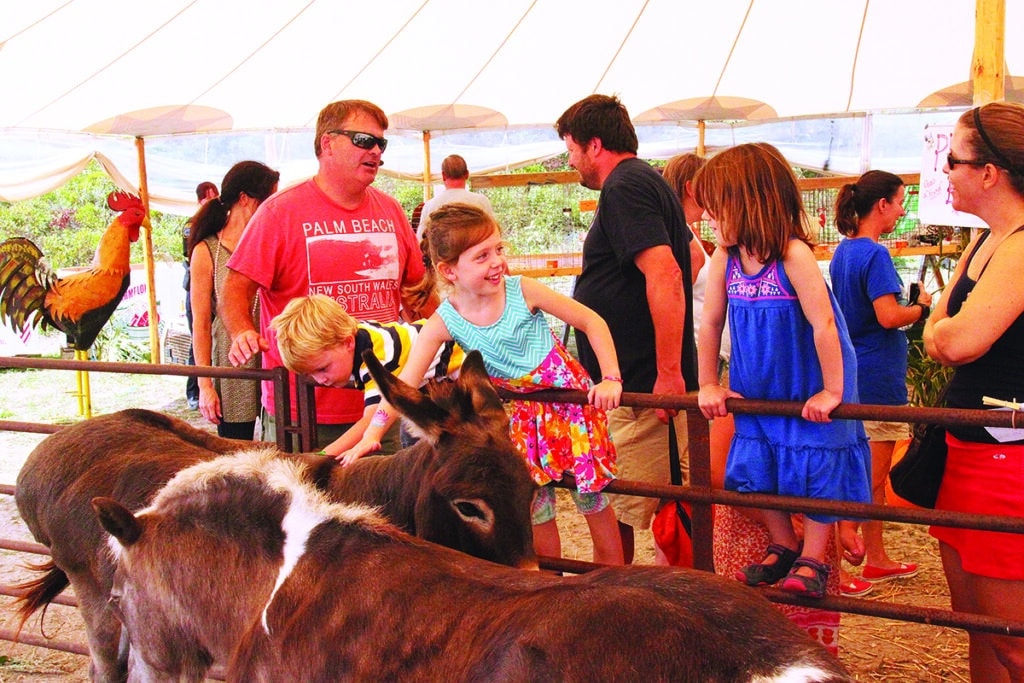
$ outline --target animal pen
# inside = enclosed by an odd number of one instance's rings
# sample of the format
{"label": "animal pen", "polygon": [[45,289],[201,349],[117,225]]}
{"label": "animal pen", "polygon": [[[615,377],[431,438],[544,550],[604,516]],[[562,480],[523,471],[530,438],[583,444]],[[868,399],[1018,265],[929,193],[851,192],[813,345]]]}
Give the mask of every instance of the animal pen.
{"label": "animal pen", "polygon": [[[708,423],[698,409],[696,395],[662,395],[623,393],[621,404],[634,407],[675,409],[685,412],[689,430],[690,460],[690,486],[674,486],[616,479],[605,489],[609,492],[686,501],[691,504],[694,566],[710,572],[712,567],[712,506],[716,504],[841,515],[847,517],[919,524],[932,524],[1018,533],[1024,533],[1024,518],[982,515],[866,504],[842,503],[760,494],[743,494],[712,488]],[[761,588],[762,594],[773,602],[820,607],[845,613],[1024,637],[1024,621],[1007,621],[980,615],[884,601],[829,596],[819,602],[798,597],[774,588]],[[235,377],[277,382],[280,415],[289,415],[288,376],[284,371],[244,370],[124,363],[105,363],[0,357],[0,367],[69,370],[89,370],[97,372]],[[938,423],[945,425],[1015,426],[1014,412],[843,404],[834,411],[832,418]],[[316,451],[312,386],[302,382],[297,391],[299,419],[279,430],[279,448],[288,449],[292,437],[301,451]],[[0,639],[78,654],[88,654],[86,644],[45,637],[25,631],[19,634],[8,628],[0,631]],[[801,403],[729,399],[729,409],[737,413],[800,416]],[[540,559],[542,568],[583,574],[599,566],[584,561],[548,557]],[[0,420],[0,430],[53,434],[60,429],[58,425]],[[548,390],[531,394],[531,400],[586,403],[585,392]],[[0,548],[20,553],[48,555],[47,546],[10,539],[0,539]],[[3,584],[0,594],[18,598],[19,590]],[[75,607],[74,598],[61,595],[55,603]],[[0,486],[0,494],[13,495],[14,486]]]}

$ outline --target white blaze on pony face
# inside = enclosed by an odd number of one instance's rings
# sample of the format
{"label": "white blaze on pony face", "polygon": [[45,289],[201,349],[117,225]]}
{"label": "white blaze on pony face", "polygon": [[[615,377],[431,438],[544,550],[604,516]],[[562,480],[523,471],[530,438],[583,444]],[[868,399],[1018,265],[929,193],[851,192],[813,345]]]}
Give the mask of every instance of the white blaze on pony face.
{"label": "white blaze on pony face", "polygon": [[261,616],[261,622],[266,633],[271,633],[267,621],[267,613],[278,590],[291,573],[305,552],[308,539],[313,530],[322,523],[331,519],[346,522],[356,522],[364,520],[371,520],[375,523],[382,523],[374,508],[356,504],[331,504],[323,493],[297,478],[293,467],[273,467],[278,463],[284,464],[280,458],[276,458],[264,471],[269,488],[289,493],[288,509],[280,525],[285,537],[282,562],[277,580]]}
{"label": "white blaze on pony face", "polygon": [[[160,514],[161,508],[180,496],[201,492],[212,482],[231,476],[252,479],[262,482],[269,490],[287,495],[289,501],[287,511],[280,524],[284,535],[283,560],[276,583],[263,613],[263,627],[267,629],[266,612],[276,592],[288,577],[304,553],[307,541],[314,528],[328,519],[347,523],[361,523],[375,526],[385,524],[376,509],[365,505],[331,503],[324,494],[303,478],[304,468],[299,462],[283,457],[274,449],[261,449],[223,456],[181,470],[158,492],[150,506],[136,513],[136,517]],[[125,550],[116,538],[110,537],[108,544],[116,559],[121,559]]]}

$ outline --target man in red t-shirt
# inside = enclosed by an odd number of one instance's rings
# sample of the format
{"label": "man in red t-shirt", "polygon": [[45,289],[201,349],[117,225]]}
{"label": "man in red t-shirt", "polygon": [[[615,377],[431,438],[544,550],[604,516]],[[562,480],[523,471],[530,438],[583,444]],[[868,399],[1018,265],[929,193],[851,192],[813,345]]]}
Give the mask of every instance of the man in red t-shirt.
{"label": "man in red t-shirt", "polygon": [[[339,302],[352,317],[384,323],[399,320],[402,304],[401,289],[419,284],[425,272],[421,251],[402,207],[396,200],[372,187],[386,146],[387,117],[379,107],[365,100],[344,100],[327,105],[319,114],[314,145],[319,167],[315,177],[275,194],[261,204],[232,256],[219,311],[232,338],[231,361],[237,365],[258,351],[263,351],[263,366],[268,369],[283,365],[268,325],[292,298],[324,293]],[[363,398],[358,390],[316,387],[318,443],[331,443],[363,415]],[[274,384],[263,382],[263,439],[274,441]],[[247,303],[258,291],[260,298],[260,330],[254,329]]]}

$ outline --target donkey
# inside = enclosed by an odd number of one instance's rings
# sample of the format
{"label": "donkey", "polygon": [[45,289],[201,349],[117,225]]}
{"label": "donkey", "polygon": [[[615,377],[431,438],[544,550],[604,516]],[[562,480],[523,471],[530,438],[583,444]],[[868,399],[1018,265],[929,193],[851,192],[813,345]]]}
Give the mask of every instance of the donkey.
{"label": "donkey", "polygon": [[[528,505],[536,488],[509,438],[507,420],[501,401],[489,382],[480,355],[470,353],[457,380],[430,383],[427,395],[411,389],[405,397],[406,413],[426,438],[392,456],[368,456],[345,468],[324,456],[276,454],[305,464],[304,474],[332,500],[361,502],[377,506],[386,518],[410,533],[498,563],[536,569]],[[44,575],[19,587],[25,590],[18,609],[22,622],[49,603],[70,583],[75,589],[89,642],[91,679],[105,683],[124,681],[128,667],[128,644],[121,636],[121,624],[107,605],[115,567],[89,503],[94,496],[111,496],[133,511],[144,507],[175,473],[193,464],[253,446],[251,442],[222,439],[169,416],[142,410],[127,410],[69,426],[43,440],[30,455],[17,478],[16,497],[19,510],[36,540],[50,548],[53,560],[37,567]]]}
{"label": "donkey", "polygon": [[337,681],[484,682],[587,681],[852,681],[839,662],[754,590],[713,574],[675,567],[608,567],[569,579],[492,564],[409,536],[363,505],[332,503],[307,483],[299,464],[272,458],[262,451],[220,457],[178,473],[147,508],[135,514],[110,498],[95,498],[92,504],[119,561],[112,597],[132,639],[132,679],[200,681],[211,656],[183,658],[183,653],[218,653],[236,642],[227,667],[227,681],[327,683]]}

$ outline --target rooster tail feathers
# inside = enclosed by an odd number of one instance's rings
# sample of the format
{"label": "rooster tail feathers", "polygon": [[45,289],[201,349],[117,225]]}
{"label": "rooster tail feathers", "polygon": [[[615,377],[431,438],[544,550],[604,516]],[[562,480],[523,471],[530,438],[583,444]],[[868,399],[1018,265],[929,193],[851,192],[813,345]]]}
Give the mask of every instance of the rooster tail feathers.
{"label": "rooster tail feathers", "polygon": [[42,253],[36,245],[26,238],[13,238],[0,244],[0,321],[9,322],[13,332],[20,333],[28,326],[34,327],[41,321],[45,324],[51,322],[44,309],[47,287],[38,280],[38,269]]}
{"label": "rooster tail feathers", "polygon": [[52,289],[53,285],[60,279],[56,272],[52,270],[48,262],[44,257],[40,257],[35,266],[35,274],[37,282],[46,290]]}

